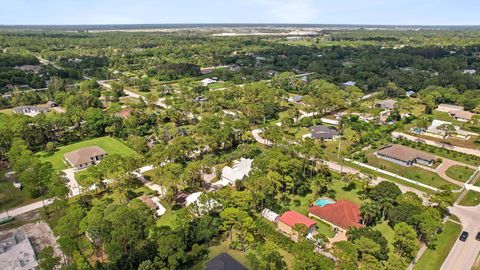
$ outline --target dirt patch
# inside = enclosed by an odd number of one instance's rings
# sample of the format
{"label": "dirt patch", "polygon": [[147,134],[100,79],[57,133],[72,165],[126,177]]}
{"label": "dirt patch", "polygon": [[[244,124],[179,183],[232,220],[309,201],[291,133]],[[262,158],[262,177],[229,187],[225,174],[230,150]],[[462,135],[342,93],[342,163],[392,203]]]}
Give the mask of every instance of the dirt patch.
{"label": "dirt patch", "polygon": [[45,221],[39,221],[25,224],[19,227],[12,229],[7,229],[0,231],[0,239],[6,238],[10,236],[17,230],[24,230],[34,249],[37,255],[44,248],[51,245],[54,249],[54,256],[63,257],[59,247],[56,243],[56,238],[53,233],[49,226]]}

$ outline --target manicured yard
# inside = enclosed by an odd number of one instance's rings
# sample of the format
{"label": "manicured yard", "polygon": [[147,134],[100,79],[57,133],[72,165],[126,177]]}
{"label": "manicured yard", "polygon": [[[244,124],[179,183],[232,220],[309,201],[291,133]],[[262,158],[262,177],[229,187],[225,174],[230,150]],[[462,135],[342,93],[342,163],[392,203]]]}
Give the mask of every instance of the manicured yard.
{"label": "manicured yard", "polygon": [[446,175],[453,179],[460,181],[465,182],[472,176],[475,171],[474,170],[470,168],[465,166],[456,165],[448,168],[446,172]]}
{"label": "manicured yard", "polygon": [[334,237],[335,235],[334,231],[333,231],[331,226],[317,219],[313,218],[312,219],[316,221],[316,231],[330,238]]}
{"label": "manicured yard", "polygon": [[50,155],[49,153],[41,152],[36,154],[45,162],[51,162],[55,170],[61,170],[67,168],[63,161],[64,154],[84,147],[91,146],[98,146],[102,148],[109,154],[118,154],[126,156],[138,156],[138,154],[134,151],[118,140],[111,137],[100,137],[102,138],[97,138],[61,147],[59,147],[55,153]]}
{"label": "manicured yard", "polygon": [[470,189],[462,200],[461,199],[460,205],[467,206],[475,206],[479,204],[480,204],[480,193],[471,190]]}
{"label": "manicured yard", "polygon": [[31,198],[28,192],[24,189],[21,190],[14,187],[12,182],[5,177],[6,171],[0,170],[0,213],[7,209],[11,209],[17,207],[29,204],[41,199],[35,199]]}
{"label": "manicured yard", "polygon": [[435,242],[436,249],[432,250],[428,249],[418,261],[415,266],[413,270],[436,270],[440,269],[440,268],[458,237],[462,229],[460,225],[449,221],[443,226],[443,232],[439,234],[437,239]]}
{"label": "manicured yard", "polygon": [[452,189],[458,189],[459,187],[446,181],[437,174],[433,172],[425,170],[421,168],[413,166],[409,167],[404,167],[394,163],[384,160],[378,158],[371,153],[367,155],[369,165],[388,171],[407,178],[416,181],[423,183],[430,186],[438,188],[444,185],[448,185],[452,187]]}

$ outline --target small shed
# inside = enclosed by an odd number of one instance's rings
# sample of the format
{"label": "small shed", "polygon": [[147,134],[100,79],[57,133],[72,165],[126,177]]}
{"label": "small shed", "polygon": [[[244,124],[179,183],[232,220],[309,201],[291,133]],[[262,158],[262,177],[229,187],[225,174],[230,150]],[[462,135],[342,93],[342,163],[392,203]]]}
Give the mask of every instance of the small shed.
{"label": "small shed", "polygon": [[280,216],[278,214],[267,208],[265,208],[261,213],[262,217],[263,217],[270,221],[274,223],[277,223]]}

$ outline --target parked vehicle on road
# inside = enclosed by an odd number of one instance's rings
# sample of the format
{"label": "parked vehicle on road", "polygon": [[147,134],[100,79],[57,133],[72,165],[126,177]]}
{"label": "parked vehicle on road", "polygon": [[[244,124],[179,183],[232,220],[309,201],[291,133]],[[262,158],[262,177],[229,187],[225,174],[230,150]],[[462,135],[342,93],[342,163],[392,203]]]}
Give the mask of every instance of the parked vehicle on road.
{"label": "parked vehicle on road", "polygon": [[465,242],[469,235],[469,233],[465,231],[463,231],[460,236],[459,239],[460,241],[464,241]]}

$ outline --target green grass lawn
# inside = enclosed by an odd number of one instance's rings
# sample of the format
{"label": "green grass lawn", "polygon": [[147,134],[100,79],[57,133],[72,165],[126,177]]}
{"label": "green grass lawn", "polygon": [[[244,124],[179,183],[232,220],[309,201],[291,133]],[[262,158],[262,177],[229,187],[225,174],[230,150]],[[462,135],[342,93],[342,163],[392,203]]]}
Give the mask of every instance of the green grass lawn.
{"label": "green grass lawn", "polygon": [[390,249],[393,250],[394,232],[393,228],[392,228],[389,226],[387,221],[380,223],[373,227],[374,230],[377,230],[381,232],[382,234],[387,240],[389,244]]}
{"label": "green grass lawn", "polygon": [[470,168],[465,166],[455,165],[456,166],[452,166],[446,170],[446,175],[453,179],[460,181],[465,182],[472,176],[475,171],[474,170]]}
{"label": "green grass lawn", "polygon": [[12,115],[15,113],[11,110],[13,109],[2,109],[1,111],[0,109],[0,113],[8,115]]}
{"label": "green grass lawn", "polygon": [[173,210],[170,206],[163,204],[166,209],[166,210],[165,214],[158,218],[157,222],[156,223],[157,226],[168,226],[173,227],[175,226],[175,222],[177,215],[178,210],[182,208],[180,208],[176,210]]}
{"label": "green grass lawn", "polygon": [[440,269],[440,268],[458,237],[462,229],[460,225],[449,221],[443,226],[443,232],[439,234],[437,239],[435,243],[436,248],[434,250],[428,249],[418,261],[413,270],[436,270]]}
{"label": "green grass lawn", "polygon": [[409,167],[405,167],[385,160],[380,159],[373,155],[373,153],[369,153],[367,156],[369,165],[388,171],[407,178],[412,180],[417,181],[430,186],[438,188],[444,185],[449,185],[453,189],[457,189],[460,187],[447,181],[442,178],[437,174],[433,172],[425,170],[421,168],[413,166]]}
{"label": "green grass lawn", "polygon": [[51,162],[55,170],[61,170],[67,168],[63,161],[64,154],[84,147],[91,146],[98,146],[102,148],[109,154],[118,154],[126,156],[139,156],[135,151],[131,149],[121,142],[111,137],[101,137],[76,143],[61,147],[59,147],[55,153],[50,155],[50,154],[43,152],[37,153],[37,156],[39,156],[43,162]]}
{"label": "green grass lawn", "polygon": [[5,175],[6,171],[0,170],[0,213],[7,209],[11,209],[32,203],[41,200],[40,198],[35,199],[31,198],[30,194],[24,189],[18,189],[14,187],[10,179],[6,179]]}
{"label": "green grass lawn", "polygon": [[480,193],[471,190],[470,189],[462,200],[461,199],[460,205],[465,206],[475,206],[479,204],[480,204]]}

